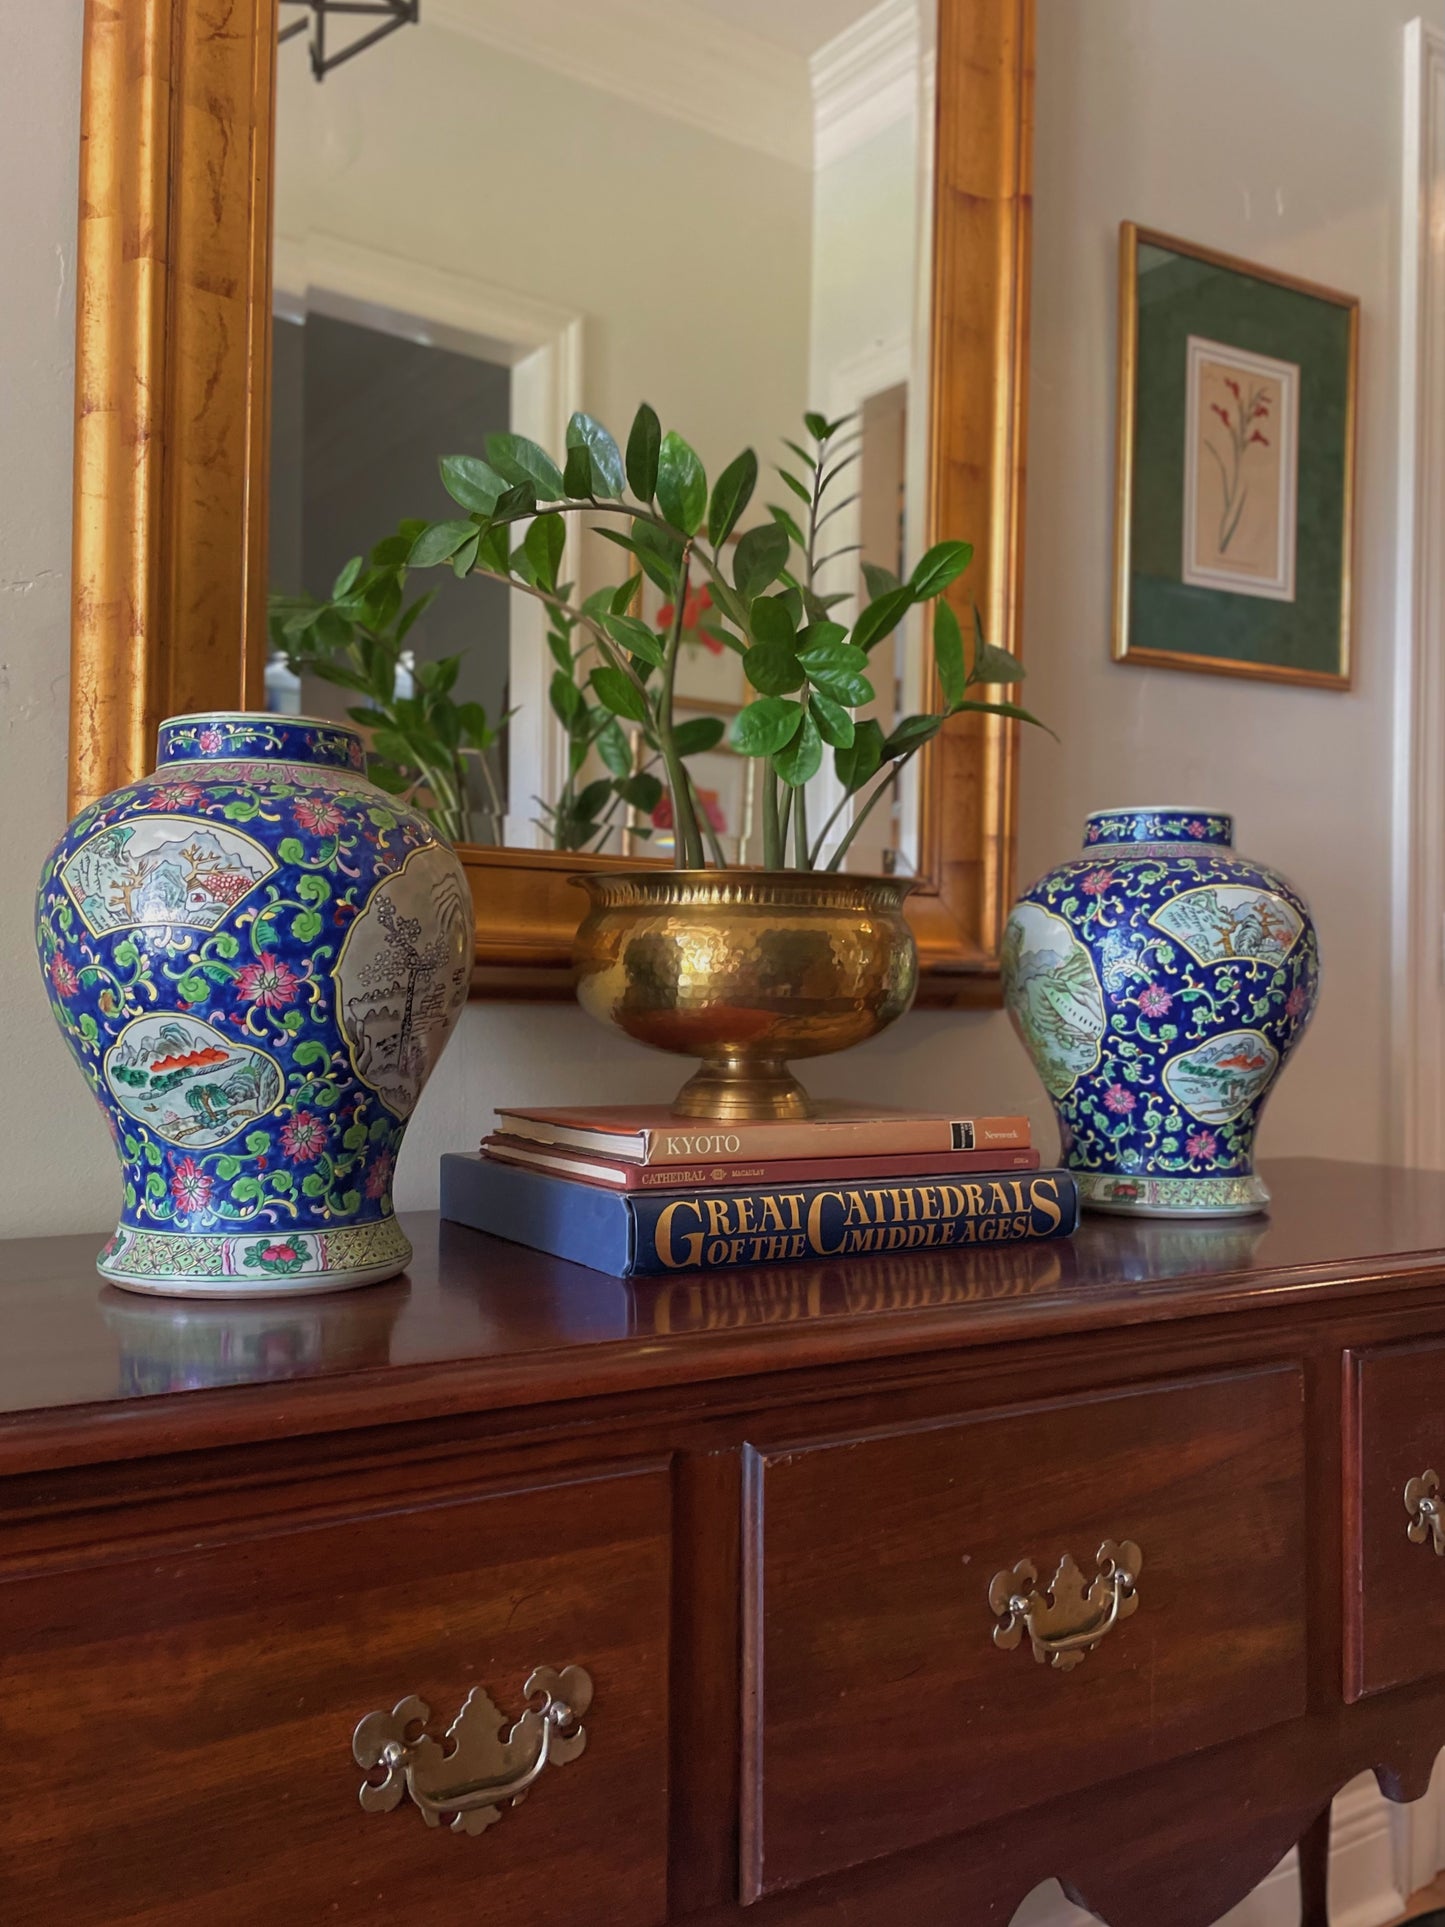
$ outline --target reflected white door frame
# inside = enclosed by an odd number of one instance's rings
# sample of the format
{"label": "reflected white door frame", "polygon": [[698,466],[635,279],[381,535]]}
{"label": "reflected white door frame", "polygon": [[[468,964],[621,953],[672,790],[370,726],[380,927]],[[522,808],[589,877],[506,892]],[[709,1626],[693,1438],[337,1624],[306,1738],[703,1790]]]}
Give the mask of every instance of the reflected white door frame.
{"label": "reflected white door frame", "polygon": [[1393,914],[1393,1089],[1391,1156],[1405,1165],[1445,1169],[1445,36],[1418,18],[1406,28],[1401,303]]}
{"label": "reflected white door frame", "polygon": [[[551,450],[563,449],[568,419],[582,405],[583,321],[580,314],[456,271],[428,267],[359,243],[314,231],[303,237],[275,236],[273,273],[278,311],[296,306],[502,363],[511,368],[511,428]],[[545,841],[534,817],[533,797],[556,797],[564,779],[565,744],[548,702],[551,659],[542,604],[521,593],[511,595],[509,633],[510,702],[518,710],[509,727],[509,811],[504,838],[509,847],[538,848]],[[569,551],[575,552],[576,532],[569,532]]]}

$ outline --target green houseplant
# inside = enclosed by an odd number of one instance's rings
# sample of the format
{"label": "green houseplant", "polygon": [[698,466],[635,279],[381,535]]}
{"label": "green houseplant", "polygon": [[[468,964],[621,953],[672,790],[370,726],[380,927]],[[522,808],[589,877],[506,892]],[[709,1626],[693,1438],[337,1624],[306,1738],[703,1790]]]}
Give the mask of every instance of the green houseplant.
{"label": "green houseplant", "polygon": [[[698,455],[644,403],[633,422],[624,453],[608,430],[585,413],[571,418],[563,466],[534,443],[514,434],[491,435],[484,454],[443,457],[441,479],[466,516],[408,526],[410,567],[450,565],[458,575],[483,574],[542,600],[551,615],[552,704],[577,758],[574,776],[594,750],[608,773],[595,779],[583,821],[601,827],[609,799],[650,809],[663,788],[670,798],[678,869],[697,869],[725,862],[698,806],[686,759],[721,738],[717,718],[676,719],[674,681],[690,588],[705,580],[715,614],[705,632],[738,655],[753,696],[728,731],[732,749],[763,761],[763,856],[766,869],[837,870],[868,814],[915,754],[957,712],[984,711],[1036,723],[1019,705],[976,692],[1023,678],[1017,658],[986,643],[976,615],[969,643],[945,592],[970,564],[972,546],[955,539],[933,545],[904,582],[877,567],[864,570],[868,595],[851,628],[833,618],[846,595],[820,593],[818,573],[844,551],[828,550],[827,526],[846,503],[844,478],[858,456],[848,421],[805,415],[806,443],[787,442],[793,464],[777,470],[798,506],[778,504],[730,545],[756,491],[760,464],[747,448],[710,485]],[[889,732],[855,712],[874,701],[868,656],[918,606],[930,607],[939,706],[901,721]],[[634,567],[627,580],[576,603],[560,577],[568,518],[595,517],[597,532],[626,551]],[[810,827],[805,789],[830,750],[843,797],[828,823]],[[644,574],[669,599],[674,619],[661,637],[633,611]],[[636,730],[642,749],[630,750],[624,725]],[[833,831],[845,816],[849,828],[829,846]]]}
{"label": "green houseplant", "polygon": [[[935,543],[904,582],[880,569],[865,570],[867,597],[851,626],[834,617],[849,595],[824,593],[819,573],[844,552],[827,546],[858,451],[848,423],[809,413],[780,476],[796,503],[769,505],[766,518],[739,532],[760,480],[756,453],[744,449],[710,485],[697,453],[644,404],[622,450],[607,428],[583,413],[572,416],[561,467],[539,446],[511,433],[489,437],[485,454],[444,457],[441,477],[463,514],[416,528],[406,563],[490,576],[540,600],[550,612],[551,703],[571,742],[574,780],[595,750],[607,773],[592,778],[593,822],[611,805],[666,789],[675,828],[674,868],[594,869],[576,878],[592,901],[573,948],[581,1003],[637,1040],[703,1060],[674,1103],[679,1115],[723,1120],[807,1115],[811,1107],[787,1060],[842,1049],[880,1031],[910,1005],[918,960],[904,911],[908,879],[853,877],[841,868],[860,826],[907,764],[953,715],[976,710],[1034,723],[1018,704],[982,693],[1022,678],[1017,660],[986,642],[975,614],[969,642],[946,594],[973,554],[960,539]],[[687,758],[719,740],[718,719],[678,722],[674,697],[679,651],[696,583],[706,583],[713,612],[705,633],[738,655],[753,695],[729,727],[731,748],[763,763],[763,869],[728,868],[700,809]],[[861,711],[874,701],[870,654],[917,607],[929,609],[938,704],[885,730]],[[628,555],[631,574],[577,603],[561,577],[569,519],[583,517]],[[825,824],[809,824],[807,787],[830,751],[842,797]],[[640,618],[635,601],[644,576],[670,601],[673,619],[661,635]]]}

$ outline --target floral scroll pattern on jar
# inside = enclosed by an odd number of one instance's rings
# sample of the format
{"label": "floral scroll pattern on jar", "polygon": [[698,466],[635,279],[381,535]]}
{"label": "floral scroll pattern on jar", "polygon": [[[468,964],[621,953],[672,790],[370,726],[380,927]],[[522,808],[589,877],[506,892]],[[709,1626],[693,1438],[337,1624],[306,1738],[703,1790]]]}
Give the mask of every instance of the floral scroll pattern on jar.
{"label": "floral scroll pattern on jar", "polygon": [[1096,1209],[1152,1216],[1241,1216],[1266,1209],[1270,1195],[1254,1168],[1255,1135],[1262,1107],[1312,1016],[1318,995],[1319,961],[1315,927],[1303,897],[1280,874],[1234,852],[1232,818],[1216,811],[1168,808],[1101,810],[1086,821],[1084,854],[1049,871],[1015,906],[1006,929],[1002,958],[1007,1008],[1057,1111],[1064,1163],[1077,1175],[1084,1202]]}
{"label": "floral scroll pattern on jar", "polygon": [[394,1277],[412,1254],[391,1207],[394,1166],[406,1124],[467,997],[473,944],[471,897],[459,859],[422,816],[368,781],[356,731],[317,719],[227,713],[162,723],[158,771],[84,809],[45,863],[38,898],[37,943],[53,1013],[109,1124],[123,1166],[121,1221],[98,1261],[103,1276],[134,1291],[215,1297],[324,1291]]}

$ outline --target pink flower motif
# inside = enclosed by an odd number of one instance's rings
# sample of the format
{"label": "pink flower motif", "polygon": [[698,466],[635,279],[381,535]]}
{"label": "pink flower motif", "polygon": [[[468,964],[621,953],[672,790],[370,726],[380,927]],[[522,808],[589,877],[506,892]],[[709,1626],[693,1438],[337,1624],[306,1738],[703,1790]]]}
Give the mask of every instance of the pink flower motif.
{"label": "pink flower motif", "polygon": [[149,809],[183,809],[197,806],[203,801],[201,788],[190,782],[160,784],[146,801],[145,807]]}
{"label": "pink flower motif", "polygon": [[223,739],[220,731],[214,728],[207,728],[200,733],[198,741],[199,748],[203,754],[210,755],[219,753],[223,746]]}
{"label": "pink flower motif", "polygon": [[57,951],[52,958],[49,969],[49,973],[52,984],[59,995],[67,998],[75,994],[80,986],[79,975],[69,961]]}
{"label": "pink flower motif", "polygon": [[364,760],[362,745],[357,741],[351,740],[348,746],[348,760],[351,767],[358,769],[362,768]]}
{"label": "pink flower motif", "polygon": [[1134,1110],[1137,1100],[1135,1094],[1116,1082],[1109,1087],[1104,1096],[1104,1101],[1106,1108],[1117,1115],[1126,1116]]}
{"label": "pink flower motif", "polygon": [[1105,868],[1091,871],[1082,878],[1081,888],[1086,895],[1097,896],[1103,895],[1113,881],[1113,871]]}
{"label": "pink flower motif", "polygon": [[1217,1140],[1213,1133],[1206,1130],[1199,1130],[1189,1136],[1186,1142],[1186,1151],[1191,1160],[1210,1161],[1215,1158],[1218,1148]]}
{"label": "pink flower motif", "polygon": [[264,1262],[277,1263],[292,1263],[301,1255],[291,1242],[282,1242],[269,1245],[262,1250],[261,1257]]}
{"label": "pink flower motif", "polygon": [[1188,835],[1194,838],[1202,838],[1207,834],[1208,826],[1202,820],[1195,818],[1186,823],[1184,827]]}
{"label": "pink flower motif", "polygon": [[293,805],[296,822],[314,834],[326,836],[334,834],[344,821],[341,812],[335,805],[323,799],[301,799]]}
{"label": "pink flower motif", "polygon": [[314,1114],[303,1110],[297,1112],[282,1129],[280,1136],[281,1144],[287,1156],[297,1162],[312,1161],[326,1148],[327,1130],[324,1121]]}
{"label": "pink flower motif", "polygon": [[1145,1015],[1151,1017],[1161,1017],[1167,1014],[1172,1006],[1173,999],[1172,994],[1160,985],[1151,982],[1141,991],[1138,1000],[1140,1011]]}
{"label": "pink flower motif", "polygon": [[1296,983],[1290,991],[1286,1000],[1285,1009],[1287,1015],[1292,1018],[1298,1018],[1305,1010],[1309,1001],[1304,985]]}
{"label": "pink flower motif", "polygon": [[210,1176],[203,1172],[193,1159],[187,1156],[178,1163],[172,1176],[170,1190],[180,1213],[192,1213],[203,1209],[210,1200],[213,1182]]}
{"label": "pink flower motif", "polygon": [[378,1200],[390,1191],[395,1158],[388,1152],[379,1157],[367,1173],[364,1183],[364,1192],[369,1199]]}
{"label": "pink flower motif", "polygon": [[237,989],[242,997],[265,1008],[280,1008],[295,1001],[299,991],[299,979],[287,964],[278,960],[270,951],[264,951],[258,961],[244,966],[237,975]]}

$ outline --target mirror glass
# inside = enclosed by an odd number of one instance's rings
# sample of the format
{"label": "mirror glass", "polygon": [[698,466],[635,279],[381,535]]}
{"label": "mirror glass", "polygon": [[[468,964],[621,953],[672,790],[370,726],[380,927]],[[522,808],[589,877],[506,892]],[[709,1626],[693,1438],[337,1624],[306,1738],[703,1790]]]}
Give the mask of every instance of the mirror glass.
{"label": "mirror glass", "polygon": [[[317,16],[299,0],[283,0],[278,83],[270,563],[276,645],[267,675],[271,708],[336,716],[367,709],[375,750],[401,768],[403,747],[377,716],[459,658],[451,694],[470,722],[461,775],[405,773],[459,841],[553,847],[569,749],[554,707],[545,609],[506,586],[436,568],[413,573],[406,594],[436,593],[363,691],[320,672],[357,676],[356,640],[334,625],[312,626],[288,662],[284,627],[295,598],[328,599],[347,564],[412,519],[458,515],[437,474],[441,455],[485,452],[489,434],[521,432],[560,458],[569,414],[581,407],[623,440],[643,399],[696,448],[711,477],[750,444],[764,472],[745,525],[794,502],[779,475],[806,408],[855,419],[854,486],[837,488],[820,591],[857,596],[864,561],[904,574],[926,545],[927,389],[935,0],[625,0],[418,0]],[[760,861],[756,766],[722,741],[689,764],[728,860]],[[728,720],[750,696],[738,658],[689,619],[676,686],[686,712]],[[849,869],[917,872],[917,759],[850,846]],[[926,703],[929,660],[920,624],[876,648],[869,668],[882,728]],[[632,857],[671,855],[669,812],[618,804],[564,846]],[[578,527],[563,563],[575,600],[626,577],[627,556]],[[814,782],[808,819],[822,824],[843,795],[828,760]],[[645,586],[635,612],[657,625],[661,597]]]}

